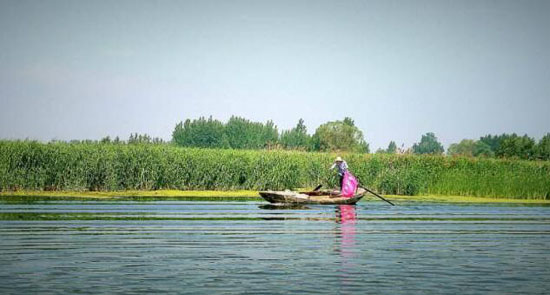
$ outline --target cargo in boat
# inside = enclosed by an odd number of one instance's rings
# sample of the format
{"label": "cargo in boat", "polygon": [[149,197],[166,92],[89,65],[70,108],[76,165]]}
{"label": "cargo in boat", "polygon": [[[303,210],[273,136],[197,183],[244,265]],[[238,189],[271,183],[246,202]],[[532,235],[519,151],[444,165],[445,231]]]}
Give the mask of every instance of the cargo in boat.
{"label": "cargo in boat", "polygon": [[283,191],[260,191],[259,194],[267,201],[271,203],[301,204],[355,204],[366,194],[366,189],[358,188],[352,197],[345,197],[341,196],[339,191],[329,190],[323,190],[307,192],[299,192],[287,190]]}

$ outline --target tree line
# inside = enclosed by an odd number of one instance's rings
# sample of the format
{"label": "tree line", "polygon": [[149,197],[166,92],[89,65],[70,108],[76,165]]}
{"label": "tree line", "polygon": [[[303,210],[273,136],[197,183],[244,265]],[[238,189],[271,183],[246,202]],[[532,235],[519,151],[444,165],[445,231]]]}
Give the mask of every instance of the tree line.
{"label": "tree line", "polygon": [[[454,143],[450,145],[446,153],[450,156],[482,157],[493,158],[510,158],[528,160],[550,160],[550,132],[543,136],[538,142],[533,138],[526,135],[520,136],[515,133],[509,134],[504,133],[500,135],[488,135],[480,137],[479,140],[463,139],[458,143]],[[438,140],[434,133],[429,132],[422,136],[420,142],[413,145],[411,149],[406,150],[397,148],[395,142],[391,141],[387,149],[379,149],[376,153],[401,153],[424,154],[431,154],[440,155],[445,153],[443,146]]]}
{"label": "tree line", "polygon": [[[274,122],[270,120],[265,123],[251,121],[241,117],[233,116],[225,123],[210,117],[208,118],[188,119],[177,124],[172,133],[172,140],[167,142],[160,138],[144,134],[132,133],[127,141],[121,140],[118,136],[112,139],[108,136],[98,140],[72,140],[71,143],[139,144],[173,144],[184,147],[235,149],[279,149],[326,152],[335,151],[366,153],[370,153],[369,144],[365,141],[363,133],[355,124],[353,119],[346,117],[342,120],[331,121],[320,125],[311,136],[309,133],[303,119],[299,119],[295,127],[280,132]],[[451,144],[446,151],[433,132],[429,132],[421,136],[420,140],[409,148],[405,148],[403,143],[399,148],[395,141],[391,141],[386,149],[378,149],[375,153],[398,154],[424,154],[475,157],[498,158],[511,158],[529,160],[550,160],[550,132],[543,136],[538,142],[533,138],[526,135],[520,136],[515,133],[496,135],[489,134],[481,137],[477,140],[467,139]]]}
{"label": "tree line", "polygon": [[172,142],[179,146],[188,147],[219,148],[244,149],[266,149],[277,148],[310,151],[347,151],[365,153],[369,152],[369,146],[364,139],[362,131],[357,127],[352,119],[348,117],[341,121],[333,121],[322,124],[318,127],[313,135],[309,135],[303,119],[300,119],[295,127],[289,130],[285,130],[279,133],[276,125],[271,120],[265,123],[255,122],[237,116],[233,116],[225,123],[211,117],[207,119],[203,117],[193,120],[188,119],[177,124],[172,134]]}
{"label": "tree line", "polygon": [[[255,122],[237,116],[233,116],[225,123],[211,117],[207,118],[203,117],[193,120],[188,119],[177,124],[172,134],[172,142],[179,146],[188,147],[246,149],[272,149],[276,148],[309,151],[344,151],[364,153],[370,153],[369,144],[365,141],[363,133],[355,124],[353,119],[346,117],[342,120],[327,122],[319,126],[312,135],[309,135],[303,119],[300,119],[294,128],[280,132],[272,120],[265,123]],[[540,141],[536,142],[534,138],[527,135],[521,136],[514,133],[508,134],[482,136],[477,140],[465,139],[458,143],[451,144],[445,153],[450,156],[458,156],[500,158],[513,158],[529,160],[550,160],[550,133],[546,134]],[[376,153],[427,154],[444,155],[446,150],[432,131],[421,136],[420,140],[410,148],[398,147],[395,142],[391,141],[386,149],[378,149]]]}
{"label": "tree line", "polygon": [[447,152],[448,155],[459,156],[482,157],[515,158],[527,160],[550,160],[550,132],[543,136],[538,142],[533,138],[526,135],[520,136],[515,133],[509,134],[505,134],[498,135],[487,135],[479,138],[479,140],[464,139],[458,143],[451,144]]}
{"label": "tree line", "polygon": [[98,140],[85,139],[83,140],[72,140],[68,141],[58,140],[51,140],[50,143],[59,143],[84,144],[167,144],[170,142],[167,142],[161,138],[157,137],[152,137],[147,134],[131,133],[128,139],[126,140],[121,139],[119,136],[112,138],[110,136],[106,136]]}

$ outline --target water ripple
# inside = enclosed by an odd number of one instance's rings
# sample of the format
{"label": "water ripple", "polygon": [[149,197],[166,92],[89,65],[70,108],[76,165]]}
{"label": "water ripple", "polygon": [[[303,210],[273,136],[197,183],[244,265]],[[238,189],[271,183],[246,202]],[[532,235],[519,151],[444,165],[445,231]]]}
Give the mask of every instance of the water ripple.
{"label": "water ripple", "polygon": [[356,206],[324,206],[278,207],[259,202],[207,202],[170,200],[166,201],[81,201],[61,200],[22,202],[0,200],[0,294],[39,293],[115,293],[266,294],[312,293],[317,294],[363,294],[368,293],[415,294],[474,294],[487,293],[504,294],[517,293],[544,294],[550,281],[550,208],[541,206],[489,205],[457,205],[413,203],[390,207],[382,203],[360,203]]}

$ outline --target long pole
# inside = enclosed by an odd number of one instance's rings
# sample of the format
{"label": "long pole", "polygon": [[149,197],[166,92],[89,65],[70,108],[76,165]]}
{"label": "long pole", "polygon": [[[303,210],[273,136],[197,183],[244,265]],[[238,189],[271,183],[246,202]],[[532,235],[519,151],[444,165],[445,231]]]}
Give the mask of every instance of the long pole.
{"label": "long pole", "polygon": [[385,201],[393,206],[396,206],[393,203],[381,196],[375,192],[374,192],[371,190],[365,187],[361,187],[372,194]]}

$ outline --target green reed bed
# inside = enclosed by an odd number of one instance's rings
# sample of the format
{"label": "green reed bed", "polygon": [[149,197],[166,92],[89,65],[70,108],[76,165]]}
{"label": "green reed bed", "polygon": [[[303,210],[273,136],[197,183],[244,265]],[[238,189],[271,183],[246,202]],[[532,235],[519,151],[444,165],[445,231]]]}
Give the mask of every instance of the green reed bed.
{"label": "green reed bed", "polygon": [[[27,141],[0,141],[0,191],[26,190],[83,191],[147,190],[171,189],[186,190],[251,190],[311,187],[322,184],[326,187],[336,186],[335,171],[328,170],[336,154],[287,151],[203,149],[181,148],[166,144],[161,145],[145,144],[51,143],[47,144]],[[353,172],[364,184],[385,194],[410,195],[424,194],[499,197],[530,199],[550,199],[550,162],[509,160],[458,158],[438,156],[349,154],[339,154],[346,159]]]}

